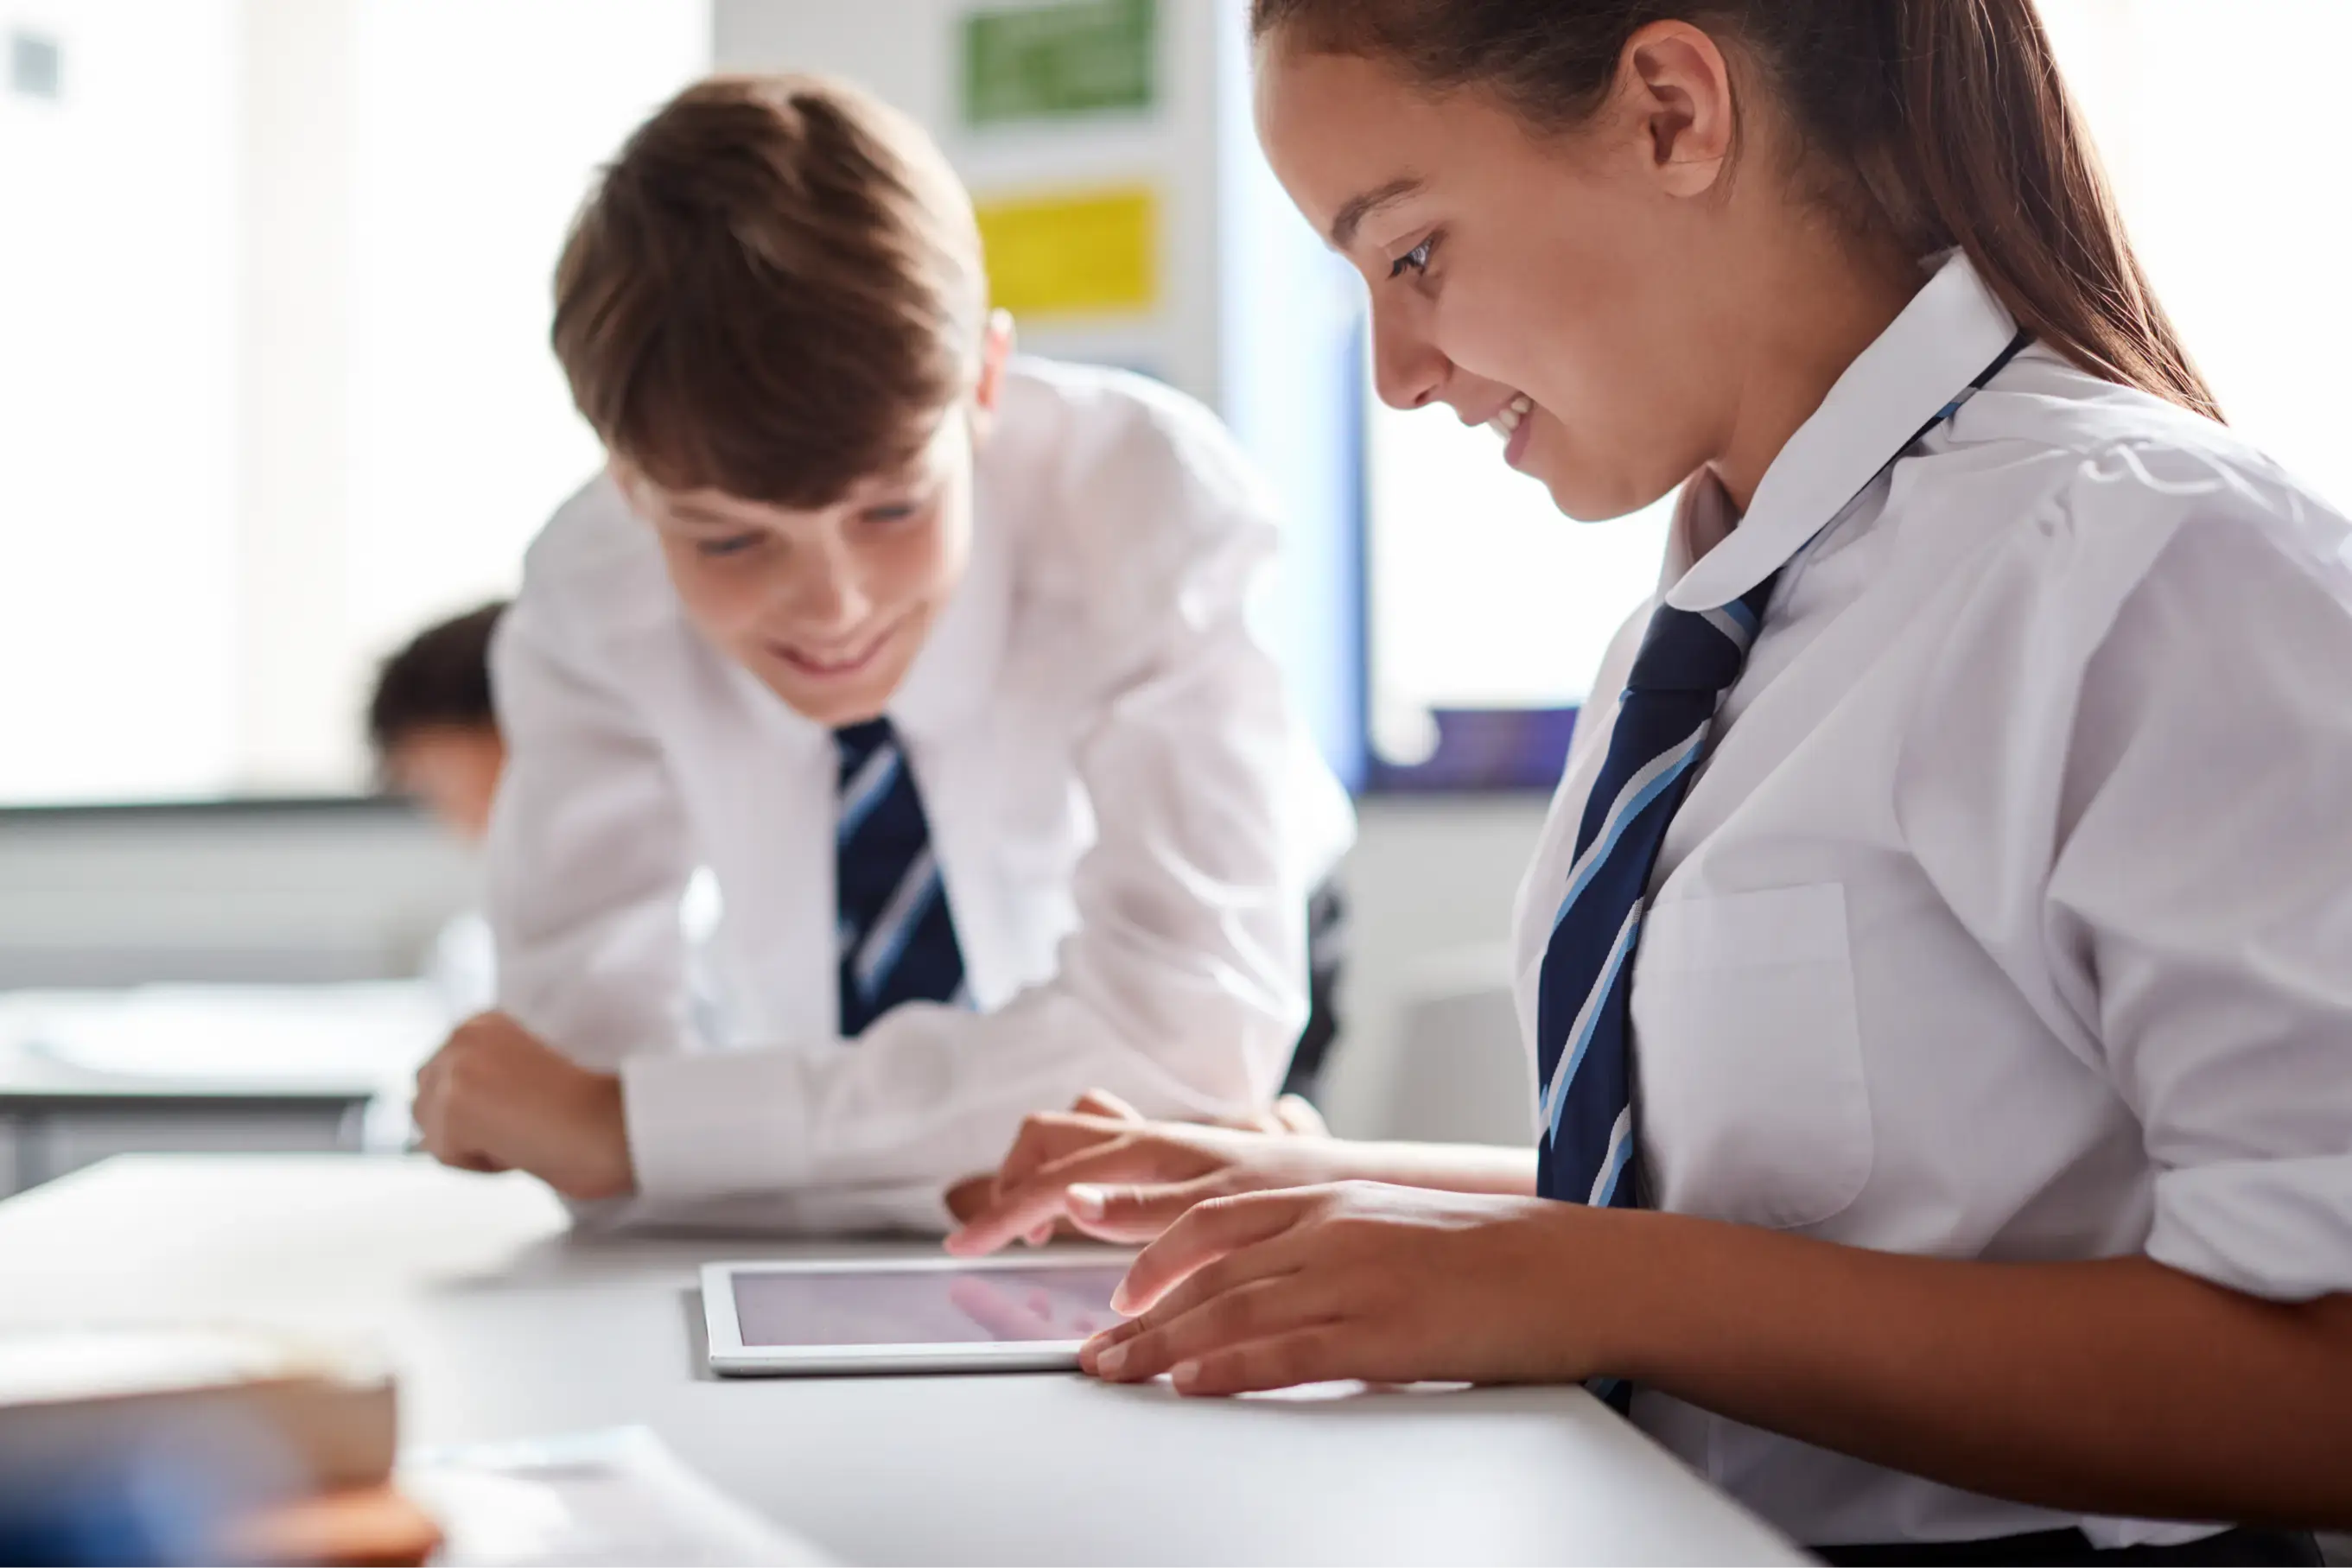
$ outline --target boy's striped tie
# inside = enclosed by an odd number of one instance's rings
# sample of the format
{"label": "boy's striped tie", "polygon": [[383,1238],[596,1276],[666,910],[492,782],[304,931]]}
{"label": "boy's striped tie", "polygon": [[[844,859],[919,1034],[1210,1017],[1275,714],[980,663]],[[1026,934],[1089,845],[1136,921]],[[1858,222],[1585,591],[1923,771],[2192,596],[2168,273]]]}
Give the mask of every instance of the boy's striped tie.
{"label": "boy's striped tie", "polygon": [[836,869],[841,1035],[855,1038],[885,1011],[908,1001],[962,1002],[963,963],[917,785],[889,720],[879,718],[834,732],[839,755]]}

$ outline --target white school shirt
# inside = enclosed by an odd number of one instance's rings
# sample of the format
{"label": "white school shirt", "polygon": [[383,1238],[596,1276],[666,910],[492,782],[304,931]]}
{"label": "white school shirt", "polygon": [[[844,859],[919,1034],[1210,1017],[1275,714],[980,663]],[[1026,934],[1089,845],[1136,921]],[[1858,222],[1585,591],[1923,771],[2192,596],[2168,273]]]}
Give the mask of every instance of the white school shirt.
{"label": "white school shirt", "polygon": [[[1695,480],[1678,509],[1661,593],[1679,609],[1720,605],[1785,566],[1747,666],[1720,709],[1707,760],[1665,836],[1633,972],[1631,1005],[1643,1174],[1655,1207],[1894,1252],[1999,1261],[2141,1254],[2235,1290],[2287,1301],[2352,1290],[2352,533],[2345,519],[2224,429],[2031,348],[1888,473],[1881,465],[2002,351],[2015,326],[1965,258],[1950,258],[1773,462],[1735,530],[1720,486]],[[2081,1524],[2099,1545],[2193,1538],[2215,1527],[2074,1517],[1969,1493],[1797,1442],[1645,1391],[1632,1410],[1641,1426],[1796,1539],[1814,1544],[1979,1538]],[[1532,1050],[1538,969],[1578,826],[1649,609],[1632,618],[1606,658],[1517,912],[1519,1017]]]}
{"label": "white school shirt", "polygon": [[[976,466],[969,570],[887,710],[918,781],[966,967],[971,1009],[919,1003],[894,1009],[853,1042],[839,1039],[835,845],[838,758],[831,730],[801,716],[690,628],[652,535],[603,478],[565,504],[528,552],[523,587],[493,644],[494,696],[510,751],[487,851],[502,1008],[578,1061],[619,1072],[638,1195],[592,1218],[821,1229],[947,1224],[941,1189],[1000,1159],[1023,1115],[1108,1087],[1150,1113],[1205,1118],[1262,1104],[1278,1082],[1307,1012],[1306,902],[1349,842],[1352,819],[1244,613],[1277,543],[1272,500],[1221,426],[1193,402],[1131,374],[1017,361]],[[727,1050],[698,1050],[688,1019],[678,900],[698,864],[715,878],[723,912],[707,952]]]}

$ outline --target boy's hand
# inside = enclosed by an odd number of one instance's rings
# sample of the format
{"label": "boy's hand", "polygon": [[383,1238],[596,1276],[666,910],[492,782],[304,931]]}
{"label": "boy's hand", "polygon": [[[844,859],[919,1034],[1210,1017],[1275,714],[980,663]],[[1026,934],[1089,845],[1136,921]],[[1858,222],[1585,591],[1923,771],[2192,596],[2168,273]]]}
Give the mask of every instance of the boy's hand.
{"label": "boy's hand", "polygon": [[414,1111],[426,1149],[446,1165],[475,1171],[521,1169],[538,1176],[567,1197],[585,1201],[626,1195],[635,1186],[617,1076],[579,1067],[501,1013],[488,1012],[466,1021],[419,1071]]}

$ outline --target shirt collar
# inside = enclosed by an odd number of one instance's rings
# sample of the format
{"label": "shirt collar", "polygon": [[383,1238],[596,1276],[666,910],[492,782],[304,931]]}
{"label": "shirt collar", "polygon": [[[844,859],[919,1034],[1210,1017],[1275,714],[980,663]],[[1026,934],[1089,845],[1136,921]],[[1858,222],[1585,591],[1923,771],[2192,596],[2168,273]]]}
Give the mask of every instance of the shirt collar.
{"label": "shirt collar", "polygon": [[2016,331],[2016,324],[1962,252],[1954,251],[1891,325],[1841,375],[1818,410],[1800,427],[1767,469],[1746,515],[1709,549],[1705,507],[1716,504],[1728,517],[1729,502],[1708,474],[1685,487],[1669,549],[1669,569],[1676,564],[1675,550],[1690,562],[1665,592],[1665,603],[1681,610],[1717,609],[1748,591],[1781,566],[1839,513],[1937,412],[2000,355]]}

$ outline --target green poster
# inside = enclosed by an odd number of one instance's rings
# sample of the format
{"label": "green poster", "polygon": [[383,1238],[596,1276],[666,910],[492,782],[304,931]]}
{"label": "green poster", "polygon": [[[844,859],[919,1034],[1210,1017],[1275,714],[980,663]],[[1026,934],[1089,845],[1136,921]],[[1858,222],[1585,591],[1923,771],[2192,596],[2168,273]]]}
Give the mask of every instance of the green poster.
{"label": "green poster", "polygon": [[965,123],[975,127],[1113,110],[1135,110],[1151,108],[1156,95],[1156,0],[1063,0],[1059,3],[969,13],[961,19],[963,113]]}

